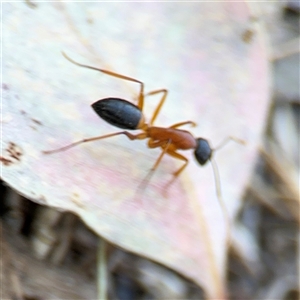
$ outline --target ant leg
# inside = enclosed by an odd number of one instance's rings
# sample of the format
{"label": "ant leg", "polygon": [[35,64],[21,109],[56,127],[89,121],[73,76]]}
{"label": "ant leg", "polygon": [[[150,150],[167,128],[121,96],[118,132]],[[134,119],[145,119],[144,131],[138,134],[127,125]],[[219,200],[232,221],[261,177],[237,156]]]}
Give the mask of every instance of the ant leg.
{"label": "ant leg", "polygon": [[163,150],[157,159],[155,163],[146,176],[139,185],[138,189],[140,190],[144,190],[146,187],[155,170],[156,170],[164,155],[168,150],[169,147],[171,143],[171,140],[165,141],[154,141],[151,139],[149,139],[148,143],[148,147],[151,148],[163,147],[162,148]]}
{"label": "ant leg", "polygon": [[171,140],[165,141],[160,141],[154,142],[153,140],[149,139],[148,143],[148,147],[151,148],[153,148],[162,147],[163,151],[162,152],[158,158],[154,165],[151,169],[151,172],[155,171],[159,164],[163,156],[168,150],[169,147],[171,143]]}
{"label": "ant leg", "polygon": [[186,161],[185,162],[177,171],[173,173],[174,179],[172,180],[175,180],[179,175],[186,167],[188,164],[188,159],[184,156],[175,151],[173,151],[169,150],[168,152],[167,150],[167,154],[171,156],[180,160]]}
{"label": "ant leg", "polygon": [[141,110],[143,109],[144,95],[144,83],[136,79],[123,75],[110,71],[102,69],[87,65],[78,63],[69,57],[63,52],[62,53],[62,54],[67,60],[76,65],[82,67],[94,70],[99,71],[108,75],[125,80],[138,83],[140,84],[140,90],[138,98],[138,106]]}
{"label": "ant leg", "polygon": [[161,147],[162,147],[169,143],[170,145],[171,141],[172,140],[168,140],[154,141],[151,137],[148,141],[147,146],[152,149],[154,148]]}
{"label": "ant leg", "polygon": [[173,174],[175,178],[182,172],[187,165],[188,163],[188,159],[182,155],[173,150],[169,149],[169,147],[171,144],[171,140],[168,140],[168,142],[164,141],[160,141],[154,142],[153,140],[149,139],[148,143],[148,147],[151,148],[161,147],[163,148],[163,152],[160,155],[154,165],[151,169],[151,171],[154,171],[158,166],[164,154],[167,154],[178,159],[185,161],[184,165],[182,166]]}
{"label": "ant leg", "polygon": [[218,146],[213,149],[214,151],[218,150],[226,145],[229,141],[233,141],[240,144],[244,145],[247,143],[243,140],[235,137],[230,136],[226,138],[218,145]]}
{"label": "ant leg", "polygon": [[164,193],[167,194],[167,191],[172,183],[175,181],[180,174],[186,167],[188,164],[188,159],[182,155],[178,153],[175,151],[169,151],[171,150],[167,151],[167,154],[171,156],[180,160],[186,161],[185,162],[177,171],[173,173],[173,178],[166,184],[165,191]]}
{"label": "ant leg", "polygon": [[45,154],[50,154],[67,150],[80,144],[87,142],[98,140],[111,137],[114,136],[123,134],[127,136],[130,140],[140,139],[144,139],[147,138],[147,134],[146,133],[142,133],[135,135],[132,134],[126,131],[122,131],[124,132],[119,132],[105,135],[96,137],[83,139],[65,146],[54,150],[46,151],[41,151]]}
{"label": "ant leg", "polygon": [[168,90],[164,89],[158,89],[160,90],[155,90],[150,92],[146,94],[145,95],[145,96],[154,95],[159,93],[163,93],[163,95],[158,105],[155,110],[151,119],[150,124],[151,125],[153,124],[159,112],[160,111],[163,104],[164,103],[168,93]]}
{"label": "ant leg", "polygon": [[187,121],[183,122],[177,123],[169,127],[170,128],[177,128],[184,125],[191,124],[192,127],[194,127],[198,125],[194,122],[192,121]]}

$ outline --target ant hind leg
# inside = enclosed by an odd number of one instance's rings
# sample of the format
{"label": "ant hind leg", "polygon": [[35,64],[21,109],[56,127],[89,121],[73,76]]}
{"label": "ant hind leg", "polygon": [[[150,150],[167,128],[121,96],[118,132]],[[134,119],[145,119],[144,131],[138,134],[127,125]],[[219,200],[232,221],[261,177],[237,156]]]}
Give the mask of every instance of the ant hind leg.
{"label": "ant hind leg", "polygon": [[147,96],[154,95],[159,93],[163,93],[162,97],[154,112],[150,121],[150,125],[153,125],[154,122],[162,107],[164,103],[168,93],[168,90],[164,89],[158,89],[160,90],[155,90],[150,92],[144,95]]}
{"label": "ant hind leg", "polygon": [[140,85],[140,89],[138,99],[138,104],[137,106],[142,110],[143,110],[144,94],[144,83],[136,79],[120,74],[107,70],[102,69],[87,65],[79,63],[68,57],[63,51],[62,54],[67,60],[76,65],[81,67],[86,68],[97,71],[101,72],[110,76],[112,76],[121,79],[137,83],[141,84]]}
{"label": "ant hind leg", "polygon": [[144,139],[147,138],[147,134],[146,133],[142,133],[135,135],[132,134],[126,131],[122,131],[124,132],[119,132],[105,135],[89,138],[83,139],[76,142],[72,143],[60,148],[48,151],[41,151],[45,154],[51,154],[67,150],[80,144],[93,141],[107,138],[123,134],[127,136],[130,140],[140,139]]}

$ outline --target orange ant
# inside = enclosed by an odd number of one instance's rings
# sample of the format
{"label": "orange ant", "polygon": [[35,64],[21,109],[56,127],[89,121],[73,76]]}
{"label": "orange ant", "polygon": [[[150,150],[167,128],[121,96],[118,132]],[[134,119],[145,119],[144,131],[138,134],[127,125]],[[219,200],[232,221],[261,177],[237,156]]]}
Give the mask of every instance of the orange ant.
{"label": "orange ant", "polygon": [[[47,154],[63,151],[83,143],[107,138],[119,135],[125,135],[131,140],[139,140],[148,139],[148,148],[156,148],[160,147],[162,151],[148,174],[147,179],[155,171],[165,154],[167,154],[179,160],[185,161],[184,163],[174,174],[173,182],[186,167],[188,163],[188,159],[176,150],[188,150],[193,149],[195,157],[200,165],[204,165],[207,161],[211,161],[214,173],[217,195],[223,210],[227,211],[222,201],[221,193],[220,182],[217,166],[212,158],[213,152],[222,147],[231,139],[239,143],[244,143],[241,140],[231,137],[226,138],[217,148],[212,149],[208,141],[203,138],[196,138],[188,131],[177,128],[189,124],[196,126],[193,121],[186,121],[178,123],[166,128],[153,126],[155,120],[164,103],[168,93],[167,89],[158,89],[144,94],[144,83],[136,79],[109,71],[86,65],[76,62],[70,58],[64,53],[62,53],[65,58],[74,64],[78,66],[98,71],[117,78],[137,83],[141,86],[138,96],[138,103],[135,105],[126,100],[118,98],[107,98],[99,100],[91,105],[95,112],[104,120],[114,126],[128,130],[142,130],[142,132],[134,135],[126,131],[119,132],[90,138],[86,138],[57,149],[43,152]],[[160,101],[153,114],[149,123],[145,123],[145,118],[143,114],[144,97],[157,94],[162,94]]]}

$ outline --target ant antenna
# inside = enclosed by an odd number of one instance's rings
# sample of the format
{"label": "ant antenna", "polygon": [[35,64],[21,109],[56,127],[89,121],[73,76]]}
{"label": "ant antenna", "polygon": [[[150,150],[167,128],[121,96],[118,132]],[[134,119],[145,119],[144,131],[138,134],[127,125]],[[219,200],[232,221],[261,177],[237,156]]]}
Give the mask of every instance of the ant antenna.
{"label": "ant antenna", "polygon": [[[212,166],[215,183],[217,199],[218,199],[220,205],[225,217],[226,225],[226,234],[228,243],[230,243],[231,237],[231,223],[230,219],[229,214],[222,196],[221,183],[220,176],[216,161],[211,157],[210,160]],[[235,137],[230,136],[226,138],[217,146],[217,147],[213,149],[213,152],[217,151],[226,145],[229,141],[233,141],[240,144],[244,145],[247,143],[243,140]]]}
{"label": "ant antenna", "polygon": [[215,184],[217,198],[222,210],[224,214],[226,225],[226,239],[228,243],[230,243],[231,237],[231,224],[229,214],[226,206],[222,196],[221,185],[220,176],[218,168],[216,162],[213,158],[210,158],[210,160],[213,172]]}
{"label": "ant antenna", "polygon": [[242,145],[244,145],[247,143],[243,140],[232,136],[229,136],[223,140],[218,146],[213,149],[213,151],[216,151],[224,147],[229,141],[233,141]]}

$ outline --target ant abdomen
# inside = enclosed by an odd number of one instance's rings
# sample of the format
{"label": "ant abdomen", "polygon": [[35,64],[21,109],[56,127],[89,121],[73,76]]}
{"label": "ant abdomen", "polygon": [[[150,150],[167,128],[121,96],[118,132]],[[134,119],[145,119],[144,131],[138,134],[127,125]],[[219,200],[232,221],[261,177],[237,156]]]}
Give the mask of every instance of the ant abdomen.
{"label": "ant abdomen", "polygon": [[122,99],[116,98],[106,98],[97,101],[91,105],[95,112],[104,120],[110,124],[117,127],[124,129],[133,130],[138,128],[140,123],[143,118],[142,111],[135,105],[128,101]]}

